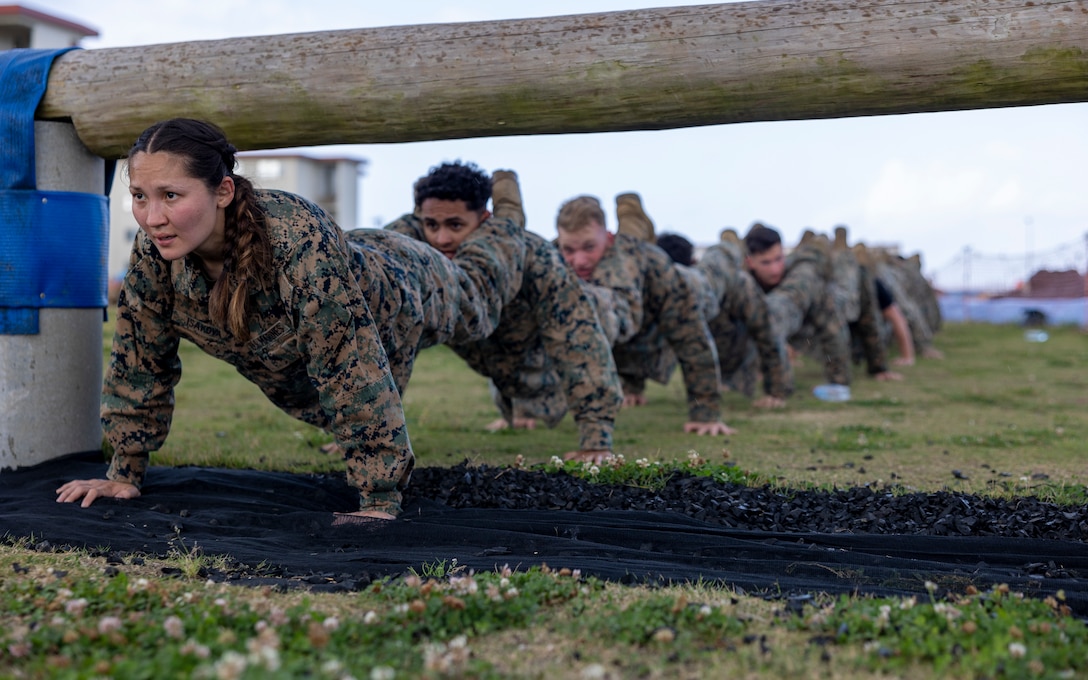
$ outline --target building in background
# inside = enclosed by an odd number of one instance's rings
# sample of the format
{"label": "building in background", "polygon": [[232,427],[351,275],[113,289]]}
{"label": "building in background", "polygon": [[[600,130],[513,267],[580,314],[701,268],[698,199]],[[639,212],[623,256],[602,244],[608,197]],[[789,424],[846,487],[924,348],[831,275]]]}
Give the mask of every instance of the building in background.
{"label": "building in background", "polygon": [[[239,165],[234,172],[250,179],[258,189],[280,189],[300,195],[316,203],[329,213],[343,229],[352,229],[358,226],[359,183],[367,164],[365,159],[341,157],[325,158],[296,153],[261,151],[240,153],[238,157]],[[118,166],[110,193],[110,237],[108,270],[112,289],[127,269],[131,245],[139,228],[131,212],[132,203],[122,161]]]}
{"label": "building in background", "polygon": [[99,35],[97,31],[84,25],[17,4],[0,5],[0,50],[24,48],[37,49],[60,49],[77,46],[84,37],[95,37]]}

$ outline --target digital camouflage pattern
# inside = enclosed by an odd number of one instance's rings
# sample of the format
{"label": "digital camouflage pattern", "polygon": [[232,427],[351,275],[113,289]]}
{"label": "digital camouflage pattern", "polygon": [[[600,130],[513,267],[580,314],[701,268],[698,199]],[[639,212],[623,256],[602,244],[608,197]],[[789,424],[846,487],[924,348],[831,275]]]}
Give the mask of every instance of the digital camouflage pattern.
{"label": "digital camouflage pattern", "polygon": [[[345,455],[348,481],[360,490],[360,509],[399,513],[402,491],[409,481],[414,462],[400,398],[393,376],[405,372],[390,366],[390,355],[410,366],[415,354],[411,345],[417,333],[421,344],[441,341],[447,336],[487,336],[501,312],[501,295],[478,287],[519,280],[524,252],[497,253],[479,246],[465,260],[466,268],[429,266],[420,272],[423,260],[446,260],[438,253],[415,252],[416,260],[380,254],[377,242],[354,248],[330,216],[312,202],[282,191],[257,191],[257,200],[267,215],[276,277],[272,287],[254,293],[249,321],[252,340],[242,343],[212,322],[207,310],[211,282],[190,258],[167,262],[142,231],[137,237],[119,299],[115,337],[103,387],[102,416],[104,431],[113,452],[108,478],[142,485],[151,452],[161,448],[170,428],[174,404],[173,391],[183,371],[177,350],[184,337],[211,355],[226,361],[262,390],[274,404],[296,418],[333,433]],[[417,245],[404,238],[399,251],[409,253]],[[431,298],[440,287],[446,298]]]}
{"label": "digital camouflage pattern", "polygon": [[851,340],[852,347],[857,347],[858,353],[866,362],[868,373],[874,375],[888,371],[885,337],[882,331],[882,316],[877,299],[875,281],[869,268],[861,265],[851,249],[837,246],[832,248],[831,258],[834,275],[831,284],[833,297],[841,317],[847,324]]}
{"label": "digital camouflage pattern", "polygon": [[[715,422],[721,419],[720,378],[717,353],[703,314],[698,292],[689,286],[668,255],[655,245],[622,233],[617,235],[594,271],[589,283],[609,289],[624,303],[628,317],[623,323],[625,327],[638,329],[632,337],[613,346],[613,354],[625,390],[638,392],[648,378],[664,384],[678,362],[681,368],[686,386],[690,421]],[[661,351],[666,346],[671,349],[671,354]]]}
{"label": "digital camouflage pattern", "polygon": [[767,395],[785,400],[793,390],[793,379],[784,339],[775,334],[764,295],[753,277],[744,269],[742,252],[736,243],[724,242],[707,247],[695,267],[703,276],[710,291],[714,309],[707,315],[710,332],[715,341],[723,383],[751,398],[755,392],[755,365],[757,358],[763,378],[763,386]]}
{"label": "digital camouflage pattern", "polygon": [[782,338],[791,339],[800,332],[807,322],[814,329],[812,345],[801,348],[807,353],[816,353],[825,363],[825,378],[832,383],[849,385],[851,380],[849,336],[846,326],[839,313],[829,286],[831,275],[831,265],[828,251],[816,242],[799,245],[787,258],[786,271],[781,282],[767,293],[767,303],[775,332]]}
{"label": "digital camouflage pattern", "polygon": [[905,280],[907,276],[897,262],[897,257],[879,253],[874,256],[876,274],[891,292],[909,327],[916,352],[922,354],[933,347],[933,331],[917,298],[916,294],[912,295]]}
{"label": "digital camouflage pattern", "polygon": [[[488,338],[469,342],[454,340],[447,343],[475,372],[490,378],[496,403],[506,420],[512,422],[515,414],[542,419],[550,428],[558,423],[569,409],[579,428],[581,450],[611,450],[614,421],[622,402],[622,394],[608,340],[598,320],[594,305],[588,298],[578,280],[565,265],[556,247],[535,233],[523,231],[520,235],[526,246],[522,284],[504,307],[498,326]],[[420,240],[424,238],[421,219],[409,213],[385,227]]]}

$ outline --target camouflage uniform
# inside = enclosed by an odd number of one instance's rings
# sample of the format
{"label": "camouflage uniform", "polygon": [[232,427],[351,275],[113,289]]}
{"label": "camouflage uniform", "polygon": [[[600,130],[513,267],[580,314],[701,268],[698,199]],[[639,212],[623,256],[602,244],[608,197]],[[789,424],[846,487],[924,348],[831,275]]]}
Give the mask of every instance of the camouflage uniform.
{"label": "camouflage uniform", "polygon": [[933,347],[933,331],[922,309],[916,296],[908,293],[907,275],[897,263],[898,258],[890,256],[881,257],[877,256],[875,268],[876,274],[891,292],[910,329],[913,343],[916,351],[920,354]]}
{"label": "camouflage uniform", "polygon": [[[492,380],[493,396],[505,419],[512,423],[515,413],[540,418],[550,427],[558,423],[569,408],[579,428],[581,450],[611,450],[614,421],[622,402],[622,394],[608,340],[598,321],[594,306],[573,274],[565,265],[555,245],[531,232],[521,232],[526,248],[522,284],[505,307],[497,328],[488,338],[471,342],[456,339],[447,343],[472,369]],[[421,221],[415,215],[405,215],[385,228],[420,239],[424,238]]]}
{"label": "camouflage uniform", "polygon": [[744,270],[742,253],[736,245],[727,241],[708,247],[696,265],[696,269],[703,274],[712,293],[713,309],[707,315],[709,328],[715,341],[723,383],[749,397],[755,396],[755,365],[757,355],[762,371],[765,393],[784,400],[793,390],[792,374],[783,338],[774,333],[764,295],[751,275]]}
{"label": "camouflage uniform", "polygon": [[[704,317],[698,291],[691,287],[666,253],[654,245],[624,234],[616,234],[614,242],[597,265],[589,283],[610,289],[621,300],[628,317],[622,324],[625,328],[638,329],[632,337],[613,346],[613,355],[626,392],[642,392],[647,378],[665,384],[677,362],[681,366],[686,386],[690,421],[715,422],[721,419],[720,394],[720,377],[716,350]],[[661,351],[667,346],[672,352]]]}
{"label": "camouflage uniform", "polygon": [[850,367],[849,334],[837,308],[829,286],[831,271],[829,254],[817,244],[802,244],[787,257],[786,271],[781,282],[767,292],[767,303],[775,330],[779,337],[789,339],[799,333],[806,322],[812,325],[818,352],[825,362],[825,377],[831,383],[849,385],[851,380]]}
{"label": "camouflage uniform", "polygon": [[502,309],[502,295],[482,287],[519,283],[523,250],[498,251],[483,239],[469,248],[461,267],[405,238],[395,250],[408,258],[381,251],[379,244],[390,238],[353,248],[332,218],[314,204],[285,192],[257,191],[257,199],[266,214],[273,255],[274,284],[251,295],[250,340],[243,343],[218,326],[208,314],[210,281],[191,257],[166,262],[145,233],[138,233],[119,299],[115,338],[103,388],[102,411],[103,430],[114,452],[107,477],[141,486],[151,453],[163,447],[173,415],[173,390],[182,375],[178,349],[182,337],[236,367],[240,374],[260,387],[273,403],[296,418],[334,433],[345,455],[348,480],[360,490],[360,508],[399,513],[402,491],[409,480],[414,462],[395,376],[404,376],[419,346],[452,338],[486,337]]}
{"label": "camouflage uniform", "polygon": [[865,358],[869,375],[874,375],[888,371],[885,342],[882,332],[882,316],[877,300],[875,281],[869,268],[861,265],[851,249],[837,246],[832,249],[831,258],[833,272],[832,293],[841,317],[847,324],[852,344],[856,349],[855,356]]}

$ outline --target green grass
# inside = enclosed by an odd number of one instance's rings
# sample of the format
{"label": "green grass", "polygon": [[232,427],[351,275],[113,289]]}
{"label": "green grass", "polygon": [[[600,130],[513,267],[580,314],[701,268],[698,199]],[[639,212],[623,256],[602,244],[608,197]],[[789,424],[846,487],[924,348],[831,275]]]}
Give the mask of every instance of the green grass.
{"label": "green grass", "polygon": [[[230,560],[178,542],[168,556],[144,556],[115,567],[85,552],[36,553],[25,538],[0,547],[0,607],[7,625],[0,632],[0,677],[52,678],[119,677],[371,678],[412,677],[632,677],[961,678],[1076,677],[1088,674],[1088,632],[1059,599],[1031,600],[1001,587],[899,599],[818,596],[800,612],[788,614],[783,603],[747,597],[713,584],[695,583],[650,589],[609,585],[567,570],[533,569],[472,575],[443,555],[359,593],[334,595],[234,587],[205,581],[202,575]],[[822,377],[810,359],[797,370],[798,393],[783,411],[758,411],[739,395],[725,395],[726,421],[740,431],[734,437],[711,439],[681,433],[685,412],[682,383],[649,386],[649,405],[620,413],[615,445],[624,460],[591,473],[599,481],[624,481],[652,488],[681,467],[743,483],[827,487],[888,484],[923,491],[954,490],[1007,497],[1030,495],[1065,503],[1086,502],[1082,444],[1088,434],[1088,356],[1085,333],[1073,328],[1052,329],[1047,343],[1026,343],[1021,328],[956,324],[937,336],[945,361],[921,360],[900,383],[880,383],[858,376],[850,403],[821,403],[810,394]],[[229,367],[186,345],[173,432],[153,464],[195,464],[305,471],[341,469],[342,462],[318,451],[331,438],[280,413]],[[419,466],[440,466],[462,462],[555,467],[552,457],[575,448],[578,433],[568,417],[554,430],[487,433],[483,427],[496,417],[483,379],[469,372],[450,351],[437,347],[421,354],[404,401]]]}
{"label": "green grass", "polygon": [[[922,361],[904,370],[903,382],[879,383],[856,371],[852,402],[820,403],[810,392],[821,380],[820,368],[807,358],[797,372],[798,391],[783,411],[760,411],[741,395],[724,395],[725,419],[739,434],[713,439],[681,433],[686,412],[681,381],[677,377],[667,386],[650,383],[648,406],[621,411],[616,425],[615,450],[628,460],[683,461],[693,449],[709,462],[731,462],[753,476],[787,486],[847,486],[896,483],[922,491],[950,489],[974,493],[1007,492],[1007,480],[1033,480],[1014,485],[1017,492],[1048,495],[1088,485],[1088,470],[1077,464],[1088,430],[1088,354],[1085,334],[1074,328],[1053,328],[1048,343],[1025,343],[1021,327],[971,324],[951,326],[938,337],[947,359]],[[173,430],[164,449],[153,456],[153,463],[271,468],[298,471],[335,471],[342,463],[317,451],[331,437],[276,410],[256,387],[240,379],[231,367],[183,344],[183,378],[179,386]],[[485,425],[497,417],[484,381],[443,346],[422,351],[403,401],[419,466],[445,466],[466,460],[495,465],[540,464],[577,447],[577,431],[570,416],[552,430],[486,432]]]}

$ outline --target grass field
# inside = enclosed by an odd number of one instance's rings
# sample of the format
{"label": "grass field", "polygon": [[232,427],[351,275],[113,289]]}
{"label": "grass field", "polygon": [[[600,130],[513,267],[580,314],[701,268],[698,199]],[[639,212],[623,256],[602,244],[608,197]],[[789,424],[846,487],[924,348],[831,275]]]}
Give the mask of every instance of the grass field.
{"label": "grass field", "polygon": [[[850,403],[824,403],[811,396],[811,388],[821,381],[821,370],[809,359],[797,371],[797,392],[786,409],[771,412],[754,409],[743,395],[725,395],[725,420],[739,432],[727,438],[709,438],[681,433],[686,413],[682,382],[676,375],[668,386],[649,383],[648,406],[622,411],[616,424],[615,449],[628,459],[681,460],[693,449],[709,460],[727,459],[753,473],[785,485],[846,486],[896,484],[923,491],[951,489],[975,493],[1079,494],[1088,481],[1088,467],[1081,460],[1088,431],[1088,351],[1085,334],[1074,328],[1053,329],[1047,343],[1025,342],[1023,329],[1013,326],[955,325],[938,336],[945,360],[925,360],[904,370],[904,381],[884,383],[856,374]],[[341,463],[316,451],[329,437],[282,414],[229,367],[186,345],[173,430],[165,448],[152,459],[159,464],[200,464],[297,470],[336,470]],[[576,448],[578,434],[570,416],[552,430],[485,432],[485,425],[498,417],[482,377],[470,371],[445,347],[422,351],[403,401],[418,466],[443,466],[464,461],[511,465],[520,454],[529,465]]]}
{"label": "grass field", "polygon": [[[1088,674],[1088,629],[1057,600],[1039,601],[1001,590],[902,599],[820,598],[800,616],[783,616],[783,603],[743,596],[720,584],[694,583],[664,588],[622,587],[563,571],[469,574],[437,556],[408,575],[347,596],[233,587],[205,581],[198,575],[222,558],[183,545],[167,556],[140,556],[114,568],[86,552],[36,553],[27,540],[10,540],[0,548],[0,607],[7,625],[0,633],[0,677],[408,678],[413,677],[665,678],[742,677],[851,678],[889,677],[1082,677]],[[709,460],[729,460],[755,476],[779,485],[835,487],[894,484],[923,491],[946,489],[1005,496],[1034,495],[1065,503],[1084,503],[1088,472],[1084,457],[1088,422],[1088,336],[1074,328],[1051,329],[1048,343],[1026,343],[1023,328],[958,324],[942,330],[937,343],[947,356],[905,369],[902,383],[880,383],[858,376],[848,403],[821,403],[810,395],[821,374],[810,359],[797,371],[798,392],[783,411],[759,412],[738,395],[726,395],[726,421],[740,431],[729,438],[708,439],[680,433],[685,413],[681,382],[650,386],[648,406],[620,413],[615,448],[629,459],[682,460],[694,449]],[[317,450],[331,438],[280,413],[227,366],[185,346],[173,433],[153,464],[197,464],[294,470],[339,470],[342,462]],[[553,430],[486,433],[483,426],[495,418],[484,380],[468,371],[450,351],[437,347],[422,353],[404,400],[418,466],[439,466],[468,461],[492,464],[541,463],[576,446],[576,432],[569,418]],[[163,578],[162,567],[170,567],[181,577]]]}

